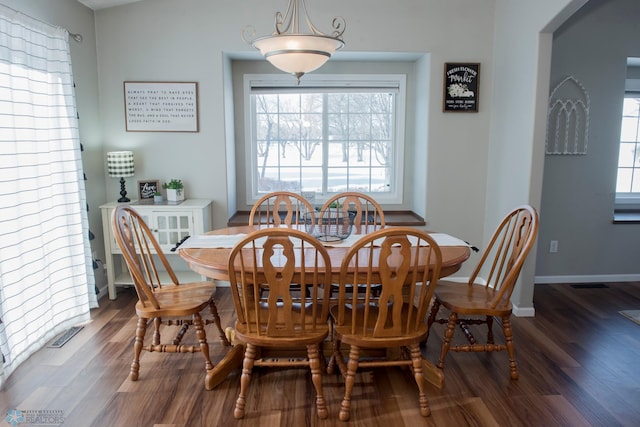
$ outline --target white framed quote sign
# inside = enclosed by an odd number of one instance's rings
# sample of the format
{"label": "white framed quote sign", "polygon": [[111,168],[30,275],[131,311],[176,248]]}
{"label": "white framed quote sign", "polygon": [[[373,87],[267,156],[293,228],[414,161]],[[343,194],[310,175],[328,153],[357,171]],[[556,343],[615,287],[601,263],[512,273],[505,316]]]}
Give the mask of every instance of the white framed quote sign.
{"label": "white framed quote sign", "polygon": [[124,81],[124,88],[126,131],[174,132],[199,132],[198,106],[198,82],[144,82]]}

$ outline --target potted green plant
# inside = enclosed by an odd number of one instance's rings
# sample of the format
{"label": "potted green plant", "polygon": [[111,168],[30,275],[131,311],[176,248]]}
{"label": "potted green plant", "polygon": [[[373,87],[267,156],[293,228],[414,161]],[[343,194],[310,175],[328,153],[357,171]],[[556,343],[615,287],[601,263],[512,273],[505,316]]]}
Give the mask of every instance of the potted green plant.
{"label": "potted green plant", "polygon": [[163,183],[162,187],[166,190],[167,196],[167,200],[170,202],[179,202],[184,200],[184,186],[181,180],[176,179],[172,179],[167,183]]}
{"label": "potted green plant", "polygon": [[159,203],[163,202],[163,197],[161,193],[157,191],[154,194],[154,203]]}

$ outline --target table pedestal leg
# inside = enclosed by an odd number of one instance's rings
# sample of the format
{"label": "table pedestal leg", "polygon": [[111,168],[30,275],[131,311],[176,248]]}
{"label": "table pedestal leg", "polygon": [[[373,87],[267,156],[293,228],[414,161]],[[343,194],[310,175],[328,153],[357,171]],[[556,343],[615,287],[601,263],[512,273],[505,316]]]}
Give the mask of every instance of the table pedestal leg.
{"label": "table pedestal leg", "polygon": [[440,389],[444,388],[444,374],[442,370],[433,365],[430,361],[423,357],[422,360],[423,373],[425,380],[434,385]]}
{"label": "table pedestal leg", "polygon": [[225,334],[232,347],[224,357],[212,370],[208,371],[205,380],[205,390],[211,390],[223,381],[224,381],[230,372],[241,367],[244,357],[244,346],[239,343],[235,340],[235,332],[231,327],[225,328]]}
{"label": "table pedestal leg", "polygon": [[244,356],[244,347],[239,344],[235,344],[231,349],[219,363],[214,366],[214,369],[208,371],[205,380],[205,390],[211,390],[223,381],[224,381],[230,372],[241,367]]}

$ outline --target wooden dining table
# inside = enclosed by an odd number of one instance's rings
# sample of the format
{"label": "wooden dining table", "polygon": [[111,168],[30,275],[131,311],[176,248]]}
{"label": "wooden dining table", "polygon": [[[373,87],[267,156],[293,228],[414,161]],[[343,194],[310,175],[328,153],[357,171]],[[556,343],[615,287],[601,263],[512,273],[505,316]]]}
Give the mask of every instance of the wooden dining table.
{"label": "wooden dining table", "polygon": [[[228,265],[228,257],[233,246],[229,243],[223,247],[217,247],[208,243],[206,239],[227,236],[232,243],[235,238],[266,226],[255,226],[241,226],[229,227],[208,232],[205,236],[201,237],[203,244],[196,243],[198,236],[191,242],[187,241],[178,250],[179,254],[193,271],[211,279],[222,281],[229,281]],[[213,370],[207,373],[206,388],[211,389],[224,380],[231,371],[241,366],[244,353],[244,346],[240,343],[233,343],[233,347],[221,361],[215,366]],[[470,249],[468,245],[460,240],[454,238],[452,244],[440,245],[442,257],[441,277],[448,276],[458,271],[470,255]],[[327,242],[326,248],[331,260],[332,273],[334,277],[332,281],[337,284],[342,260],[350,247],[344,244]],[[425,378],[431,383],[441,388],[445,382],[443,372],[423,357],[423,371]],[[228,328],[229,332],[232,336],[232,329]],[[358,238],[357,235],[350,238]]]}

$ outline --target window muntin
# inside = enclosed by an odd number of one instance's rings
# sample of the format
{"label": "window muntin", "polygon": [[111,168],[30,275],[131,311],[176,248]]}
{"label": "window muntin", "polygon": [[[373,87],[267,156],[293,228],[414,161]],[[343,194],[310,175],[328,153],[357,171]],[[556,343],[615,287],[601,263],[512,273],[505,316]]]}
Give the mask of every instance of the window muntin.
{"label": "window muntin", "polygon": [[318,199],[324,199],[335,193],[346,191],[358,191],[372,194],[380,201],[387,203],[401,203],[402,185],[402,166],[405,75],[399,75],[369,78],[342,76],[321,76],[319,80],[306,75],[302,86],[292,86],[290,76],[266,76],[245,76],[246,91],[249,95],[249,115],[251,124],[250,157],[248,162],[251,172],[247,193],[254,200],[264,193],[280,190],[299,192],[315,191]]}

